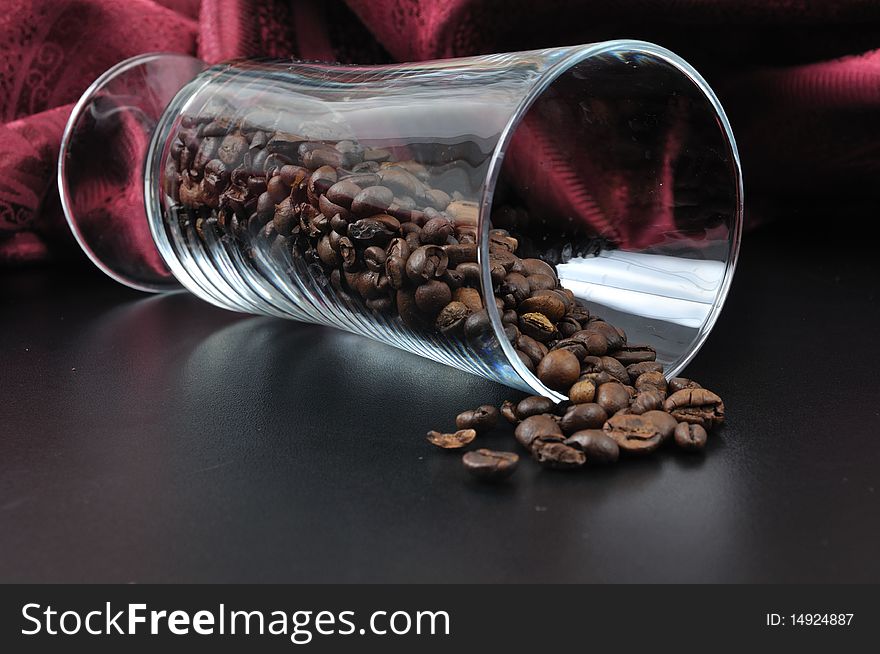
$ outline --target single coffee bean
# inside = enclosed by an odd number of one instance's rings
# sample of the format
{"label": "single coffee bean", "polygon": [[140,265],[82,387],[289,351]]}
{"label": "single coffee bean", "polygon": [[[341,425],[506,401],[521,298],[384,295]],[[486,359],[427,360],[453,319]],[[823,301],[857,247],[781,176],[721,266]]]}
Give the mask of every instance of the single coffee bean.
{"label": "single coffee bean", "polygon": [[501,416],[504,417],[507,422],[511,424],[518,424],[519,420],[515,412],[516,404],[509,400],[505,400],[502,404],[500,411]]}
{"label": "single coffee bean", "polygon": [[542,358],[537,367],[537,377],[549,388],[562,392],[568,390],[577,380],[580,374],[580,363],[575,355],[564,349],[552,351]]}
{"label": "single coffee bean", "polygon": [[559,421],[560,426],[565,433],[573,433],[581,430],[592,429],[601,429],[604,424],[608,419],[608,414],[604,408],[598,404],[594,403],[587,403],[583,404],[578,404],[568,407]]}
{"label": "single coffee bean", "polygon": [[647,362],[653,362],[656,358],[656,351],[648,345],[628,345],[608,353],[625,366],[638,363]]}
{"label": "single coffee bean", "polygon": [[344,178],[332,185],[326,192],[327,199],[334,203],[347,209],[351,209],[354,198],[363,191],[360,187]]}
{"label": "single coffee bean", "polygon": [[424,197],[427,203],[433,208],[437,210],[443,210],[447,207],[451,200],[450,195],[439,189],[430,189],[424,193]]}
{"label": "single coffee bean", "polygon": [[453,226],[451,222],[445,218],[441,217],[437,217],[427,221],[422,228],[421,237],[422,242],[426,244],[445,245],[447,241],[453,232]]}
{"label": "single coffee bean", "polygon": [[667,387],[668,394],[673,394],[681,390],[703,388],[700,384],[692,380],[681,377],[676,377],[669,380]]}
{"label": "single coffee bean", "polygon": [[651,362],[642,362],[628,365],[626,368],[629,378],[632,383],[641,375],[647,372],[663,372],[663,365],[653,361]]}
{"label": "single coffee bean", "polygon": [[615,440],[607,435],[602,429],[586,429],[575,432],[562,443],[585,453],[586,463],[605,465],[618,461],[620,448]]}
{"label": "single coffee bean", "polygon": [[517,325],[518,321],[518,315],[515,311],[511,309],[503,312],[501,320],[503,325]]}
{"label": "single coffee bean", "polygon": [[515,429],[515,437],[520,444],[527,448],[531,447],[536,440],[551,440],[562,441],[564,437],[563,433],[556,420],[549,414],[538,414],[529,416],[523,419]]}
{"label": "single coffee bean", "polygon": [[555,404],[551,399],[541,396],[528,396],[517,403],[515,411],[516,417],[521,420],[534,415],[554,412]]}
{"label": "single coffee bean", "polygon": [[621,349],[625,344],[625,340],[614,326],[600,320],[596,320],[589,323],[585,330],[591,332],[599,334],[604,337],[607,343],[607,350],[612,351]]}
{"label": "single coffee bean", "polygon": [[385,264],[387,257],[385,248],[378,246],[370,246],[364,250],[363,255],[364,262],[368,270],[375,272],[383,272],[385,269]]}
{"label": "single coffee bean", "polygon": [[701,425],[705,429],[710,429],[723,423],[725,415],[724,405],[720,397],[707,389],[699,388],[695,389],[683,389],[672,394],[665,401],[664,407],[677,421]]}
{"label": "single coffee bean", "polygon": [[[290,165],[284,165],[279,172],[279,176],[284,183],[291,187],[295,187],[308,181],[312,174],[312,172],[308,169],[300,166]],[[251,143],[251,147],[253,147],[253,140]]]}
{"label": "single coffee bean", "polygon": [[581,363],[587,355],[587,351],[584,347],[582,342],[574,339],[569,338],[567,339],[562,339],[558,341],[553,345],[553,349],[565,349],[575,355]]}
{"label": "single coffee bean", "polygon": [[307,185],[308,189],[313,195],[324,194],[331,186],[337,182],[338,178],[337,172],[333,167],[327,166],[323,166],[314,171],[310,177]]}
{"label": "single coffee bean", "polygon": [[464,334],[464,329],[467,319],[470,314],[469,310],[463,303],[452,301],[441,310],[434,324],[441,334],[456,339],[461,338]]}
{"label": "single coffee bean", "polygon": [[638,391],[647,390],[655,391],[665,396],[667,389],[667,382],[662,372],[653,371],[649,372],[645,372],[636,379],[633,385]]}
{"label": "single coffee bean", "polygon": [[532,455],[537,462],[544,467],[552,469],[563,470],[577,469],[583,466],[586,461],[586,455],[580,450],[560,442],[552,441],[538,441],[532,449]]}
{"label": "single coffee bean", "polygon": [[[505,275],[504,279],[499,291],[506,304],[512,308],[521,306],[521,303],[529,297],[530,289],[529,283],[526,277],[519,273],[513,272]],[[528,311],[519,311],[519,313],[525,313]]]}
{"label": "single coffee bean", "polygon": [[566,309],[564,302],[558,297],[550,295],[534,295],[521,302],[518,308],[519,313],[540,313],[544,315],[553,322],[557,322],[564,316]]}
{"label": "single coffee bean", "polygon": [[472,313],[467,319],[464,326],[466,338],[477,341],[483,339],[487,339],[492,337],[493,333],[490,319],[486,310],[482,310]]}
{"label": "single coffee bean", "polygon": [[517,348],[526,354],[531,360],[537,366],[548,353],[547,347],[538,341],[524,334],[520,334],[516,342]]}
{"label": "single coffee bean", "polygon": [[582,404],[591,403],[595,400],[596,387],[592,382],[588,380],[579,381],[572,385],[568,392],[569,399],[575,404]]}
{"label": "single coffee bean", "polygon": [[551,340],[556,333],[555,325],[544,315],[540,313],[527,313],[520,316],[519,326],[523,333],[539,341],[544,342]]}
{"label": "single coffee bean", "polygon": [[516,453],[497,451],[482,448],[474,451],[466,452],[462,457],[462,463],[467,471],[480,480],[495,482],[509,478],[517,468],[519,457]]}
{"label": "single coffee bean", "polygon": [[483,307],[482,302],[482,298],[480,292],[473,288],[467,287],[459,287],[453,293],[453,300],[460,302],[466,306],[470,312],[480,311]]}
{"label": "single coffee bean", "polygon": [[623,409],[628,407],[630,402],[630,395],[624,386],[618,382],[610,382],[598,386],[596,394],[596,403],[600,405],[610,416]]}
{"label": "single coffee bean", "polygon": [[351,211],[356,215],[364,217],[387,212],[386,211],[393,201],[393,192],[386,187],[380,186],[367,186],[360,191],[353,199],[351,205]]}
{"label": "single coffee bean", "polygon": [[708,436],[707,431],[699,424],[693,424],[686,422],[680,422],[674,432],[675,443],[682,449],[689,451],[700,451],[704,449],[706,445]]}
{"label": "single coffee bean", "polygon": [[525,353],[519,349],[515,349],[514,352],[518,358],[529,371],[530,373],[535,374],[536,372],[536,367],[532,359]]}
{"label": "single coffee bean", "polygon": [[675,427],[666,420],[669,416],[663,412],[651,411],[642,415],[628,414],[618,414],[609,418],[602,429],[616,442],[621,449],[632,452],[646,453],[656,450],[672,433]]}
{"label": "single coffee bean", "polygon": [[432,317],[437,316],[442,309],[452,301],[452,294],[450,288],[446,283],[436,280],[431,280],[421,285],[416,288],[414,298],[419,310],[428,316]]}
{"label": "single coffee bean", "polygon": [[630,412],[638,415],[643,414],[649,411],[663,409],[663,397],[657,390],[641,390],[632,401],[630,407]]}
{"label": "single coffee bean", "polygon": [[279,203],[276,207],[273,219],[274,225],[278,233],[285,235],[290,234],[295,218],[295,209],[289,197]]}
{"label": "single coffee bean", "polygon": [[227,166],[231,168],[238,165],[248,148],[248,143],[244,136],[237,134],[228,134],[222,141],[217,152],[219,159]]}
{"label": "single coffee bean", "polygon": [[492,405],[483,405],[475,409],[466,411],[458,415],[456,419],[456,427],[459,429],[473,429],[480,433],[492,430],[497,424],[499,416],[499,412],[497,408]]}
{"label": "single coffee bean", "polygon": [[477,432],[473,429],[461,429],[453,433],[443,433],[436,431],[430,431],[427,435],[427,440],[434,445],[443,449],[459,449],[466,446],[476,438]]}
{"label": "single coffee bean", "polygon": [[445,273],[448,262],[448,257],[441,247],[433,245],[427,245],[417,248],[409,257],[406,264],[406,274],[411,281],[416,284],[422,284],[436,277],[440,277]]}
{"label": "single coffee bean", "polygon": [[545,262],[539,259],[530,258],[530,259],[522,259],[524,273],[530,276],[535,275],[544,275],[555,279],[556,274],[552,266]]}
{"label": "single coffee bean", "polygon": [[454,268],[463,263],[477,263],[477,249],[476,244],[472,243],[468,244],[459,244],[444,245],[444,249],[447,254],[449,262],[449,267]]}
{"label": "single coffee bean", "polygon": [[533,291],[542,290],[548,290],[555,289],[558,283],[556,277],[540,274],[533,274],[528,277],[531,290]]}
{"label": "single coffee bean", "polygon": [[600,357],[600,369],[608,373],[622,384],[627,385],[630,383],[629,376],[624,366],[616,359],[610,356]]}
{"label": "single coffee bean", "polygon": [[399,316],[406,326],[415,330],[420,330],[428,328],[430,323],[426,316],[419,310],[415,302],[413,290],[409,289],[402,289],[396,291],[395,301]]}
{"label": "single coffee bean", "polygon": [[267,187],[267,192],[275,203],[279,203],[286,198],[290,191],[290,189],[288,185],[284,183],[280,176],[276,176],[269,180]]}

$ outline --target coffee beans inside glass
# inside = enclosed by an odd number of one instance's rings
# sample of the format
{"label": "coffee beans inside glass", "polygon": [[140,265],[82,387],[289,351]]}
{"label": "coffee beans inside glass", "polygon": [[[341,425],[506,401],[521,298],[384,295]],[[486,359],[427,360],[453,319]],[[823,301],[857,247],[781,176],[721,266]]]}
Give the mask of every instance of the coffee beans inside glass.
{"label": "coffee beans inside glass", "polygon": [[[59,181],[66,218],[84,250],[100,268],[122,283],[151,292],[183,288],[222,308],[322,324],[353,332],[522,390],[560,400],[568,395],[571,375],[538,370],[549,352],[566,348],[584,357],[614,356],[630,362],[658,361],[669,378],[676,375],[696,353],[718,316],[733,274],[741,230],[742,184],[735,143],[724,112],[708,85],[692,67],[668,50],[644,42],[618,41],[537,51],[375,67],[275,61],[234,61],[211,66],[182,55],[146,55],[123,62],[97,80],[78,103],[68,125],[60,157]],[[114,201],[100,205],[94,199],[110,188]]]}

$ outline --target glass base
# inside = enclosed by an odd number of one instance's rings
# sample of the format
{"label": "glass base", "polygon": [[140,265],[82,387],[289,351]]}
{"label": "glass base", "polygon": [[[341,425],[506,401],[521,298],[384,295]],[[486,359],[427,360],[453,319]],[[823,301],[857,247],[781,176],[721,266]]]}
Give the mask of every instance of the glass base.
{"label": "glass base", "polygon": [[158,292],[181,288],[155,246],[149,230],[144,203],[143,165],[152,135],[159,118],[176,93],[206,66],[198,59],[180,54],[152,53],[128,59],[110,69],[94,82],[75,105],[64,132],[58,161],[58,184],[63,210],[72,232],[85,253],[101,270],[117,281],[138,290]]}

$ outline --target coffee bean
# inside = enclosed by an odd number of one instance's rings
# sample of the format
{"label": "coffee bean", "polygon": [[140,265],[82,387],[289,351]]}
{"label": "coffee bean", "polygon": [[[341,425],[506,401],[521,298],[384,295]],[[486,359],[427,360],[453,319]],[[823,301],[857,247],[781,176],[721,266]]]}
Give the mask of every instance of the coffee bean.
{"label": "coffee bean", "polygon": [[663,407],[663,396],[657,390],[644,390],[639,392],[630,404],[630,412],[639,415],[648,411],[662,409]]}
{"label": "coffee bean", "polygon": [[324,194],[331,186],[337,182],[338,176],[337,171],[333,168],[329,166],[323,166],[314,171],[310,177],[308,183],[307,188],[313,195]]}
{"label": "coffee bean", "polygon": [[565,433],[573,433],[581,430],[590,429],[600,429],[608,419],[608,414],[604,408],[600,405],[595,403],[586,403],[571,406],[567,408],[564,414],[559,420],[559,424]]}
{"label": "coffee bean", "polygon": [[500,411],[501,416],[504,417],[507,422],[511,424],[518,424],[519,420],[515,412],[516,404],[506,399],[502,404]]}
{"label": "coffee bean", "polygon": [[441,247],[433,245],[426,245],[418,248],[411,254],[406,264],[406,273],[408,277],[413,283],[420,284],[427,282],[433,278],[442,276],[446,269],[448,262],[448,257]]}
{"label": "coffee bean", "polygon": [[515,430],[515,437],[520,444],[527,448],[531,447],[536,440],[556,440],[560,441],[564,439],[563,433],[556,420],[549,414],[539,414],[526,417],[518,424]]}
{"label": "coffee bean", "polygon": [[535,460],[544,467],[552,469],[567,470],[579,468],[583,466],[586,461],[586,454],[580,450],[560,442],[552,441],[538,441],[531,451]]}
{"label": "coffee bean", "polygon": [[603,321],[597,320],[589,323],[585,330],[586,331],[598,334],[604,337],[606,342],[606,346],[609,351],[613,351],[621,349],[625,344],[625,340],[617,330],[611,325]]}
{"label": "coffee bean", "polygon": [[344,178],[332,185],[326,192],[327,199],[335,204],[350,210],[354,199],[358,195],[363,191],[360,187]]}
{"label": "coffee bean", "polygon": [[653,362],[656,358],[656,351],[652,348],[646,345],[628,345],[611,352],[609,356],[612,356],[625,366],[646,362]]}
{"label": "coffee bean", "polygon": [[386,187],[380,186],[367,186],[355,195],[351,203],[351,211],[355,214],[361,216],[368,216],[385,212],[391,204],[393,200],[393,192]]}
{"label": "coffee bean", "polygon": [[608,356],[599,357],[599,370],[605,371],[622,384],[626,385],[629,384],[629,376],[624,366],[615,358]]}
{"label": "coffee bean", "polygon": [[555,289],[558,282],[554,276],[539,274],[533,274],[528,277],[530,287],[532,291],[543,290],[548,290]]}
{"label": "coffee bean", "polygon": [[517,348],[526,354],[535,365],[537,366],[548,353],[547,347],[538,341],[524,334],[520,334],[516,342]]}
{"label": "coffee bean", "polygon": [[587,380],[579,381],[572,385],[568,392],[569,399],[575,404],[582,404],[591,403],[595,400],[596,386],[591,381]]}
{"label": "coffee bean", "polygon": [[505,274],[504,279],[499,291],[507,306],[512,308],[516,307],[521,313],[527,312],[522,310],[522,302],[528,299],[530,291],[529,283],[526,277],[519,273],[514,273]]}
{"label": "coffee bean", "polygon": [[238,165],[248,148],[247,140],[243,136],[236,134],[229,134],[223,138],[217,151],[218,158],[227,166],[232,168]]}
{"label": "coffee bean", "polygon": [[448,285],[443,282],[436,280],[431,280],[421,285],[416,288],[414,297],[416,304],[421,311],[428,316],[435,317],[452,299],[452,294]]}
{"label": "coffee bean", "polygon": [[535,295],[521,302],[518,308],[519,313],[539,313],[544,315],[550,320],[554,322],[559,321],[565,313],[566,307],[562,300],[551,295]]}
{"label": "coffee bean", "polygon": [[610,416],[621,410],[629,406],[630,400],[630,395],[624,386],[618,382],[610,382],[598,386],[595,400]]}
{"label": "coffee bean", "polygon": [[464,335],[464,329],[467,319],[470,314],[469,310],[463,303],[452,301],[441,310],[435,322],[435,325],[439,332],[445,336],[458,339]]}
{"label": "coffee bean", "polygon": [[677,421],[701,425],[705,429],[710,429],[723,423],[725,415],[724,405],[720,397],[707,389],[698,388],[680,390],[667,397],[664,407]]}
{"label": "coffee bean", "polygon": [[668,381],[667,389],[669,394],[673,394],[681,390],[702,388],[700,384],[687,378],[679,377],[675,377]]}
{"label": "coffee bean", "polygon": [[476,438],[477,432],[473,429],[461,429],[453,433],[443,433],[436,431],[430,431],[427,435],[427,440],[434,445],[443,449],[459,449],[466,446]]}
{"label": "coffee bean", "polygon": [[453,224],[446,218],[439,217],[427,221],[422,228],[421,237],[422,242],[426,244],[444,245],[453,233]]}
{"label": "coffee bean", "polygon": [[[659,447],[673,432],[675,425],[668,422],[669,415],[658,411],[650,411],[642,415],[628,414],[618,414],[609,418],[603,429],[610,437],[616,441],[620,449],[633,452],[645,453],[653,451]],[[676,423],[673,418],[672,423]]]}
{"label": "coffee bean", "polygon": [[517,403],[515,411],[516,417],[521,420],[534,415],[554,412],[555,408],[555,404],[551,399],[541,396],[528,396]]}
{"label": "coffee bean", "polygon": [[665,396],[667,388],[667,383],[664,376],[661,372],[653,371],[642,373],[636,380],[633,385],[638,391],[647,390],[655,391],[664,396]]}
{"label": "coffee bean", "polygon": [[675,443],[682,449],[689,451],[700,451],[704,449],[706,445],[708,436],[707,431],[699,424],[693,424],[686,422],[680,422],[674,432]]}
{"label": "coffee bean", "polygon": [[515,349],[514,351],[517,357],[528,370],[530,373],[535,374],[536,372],[536,367],[533,361],[529,356],[519,349]]}
{"label": "coffee bean", "polygon": [[663,365],[656,362],[640,362],[642,363],[629,364],[626,368],[630,381],[634,383],[639,376],[647,372],[663,372]]}
{"label": "coffee bean", "polygon": [[466,452],[462,457],[462,462],[466,470],[475,477],[481,480],[495,482],[509,478],[516,470],[520,458],[516,453],[497,451],[482,448],[474,451]]}
{"label": "coffee bean", "polygon": [[523,333],[539,341],[544,342],[551,340],[554,336],[556,332],[554,324],[545,316],[539,313],[527,313],[520,316],[519,326]]}
{"label": "coffee bean", "polygon": [[456,417],[456,425],[458,429],[473,429],[480,433],[494,429],[497,424],[499,416],[499,412],[497,408],[491,405],[482,405],[476,409],[463,412]]}
{"label": "coffee bean", "polygon": [[415,302],[413,290],[408,289],[396,290],[395,302],[398,310],[398,314],[406,326],[415,330],[420,330],[428,327],[430,323],[426,316],[419,310]]}
{"label": "coffee bean", "polygon": [[466,263],[477,263],[477,248],[475,244],[470,244],[454,244],[444,245],[444,249],[447,254],[450,268],[455,268],[461,264]]}
{"label": "coffee bean", "polygon": [[459,287],[453,293],[453,300],[460,302],[466,306],[470,312],[475,312],[483,309],[481,293],[476,289],[468,287]]}
{"label": "coffee bean", "polygon": [[552,266],[539,259],[530,258],[522,260],[523,269],[525,273],[530,276],[535,275],[544,275],[555,279],[556,274]]}
{"label": "coffee bean", "polygon": [[561,391],[567,391],[577,380],[580,373],[580,362],[571,352],[563,349],[552,351],[542,358],[537,367],[537,376],[545,385],[554,390]]}
{"label": "coffee bean", "polygon": [[605,465],[618,461],[620,448],[615,440],[607,435],[602,429],[586,429],[575,432],[564,441],[565,445],[582,451],[586,458],[586,463]]}

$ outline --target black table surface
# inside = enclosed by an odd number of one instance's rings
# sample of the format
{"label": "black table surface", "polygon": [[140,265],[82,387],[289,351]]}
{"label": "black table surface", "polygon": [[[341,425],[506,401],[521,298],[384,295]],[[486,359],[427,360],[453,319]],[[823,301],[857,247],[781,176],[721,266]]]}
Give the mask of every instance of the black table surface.
{"label": "black table surface", "polygon": [[[220,582],[514,582],[723,582],[880,581],[880,391],[876,338],[880,317],[877,232],[821,234],[790,223],[747,234],[732,291],[718,325],[686,373],[724,396],[730,421],[701,457],[671,452],[572,475],[541,470],[527,460],[510,483],[494,488],[468,479],[456,456],[437,451],[423,440],[427,429],[446,426],[460,409],[517,395],[507,388],[356,336],[279,319],[235,315],[181,293],[150,297],[125,288],[89,269],[0,271],[0,581]],[[488,446],[513,447],[510,434],[500,431],[484,438]]]}

